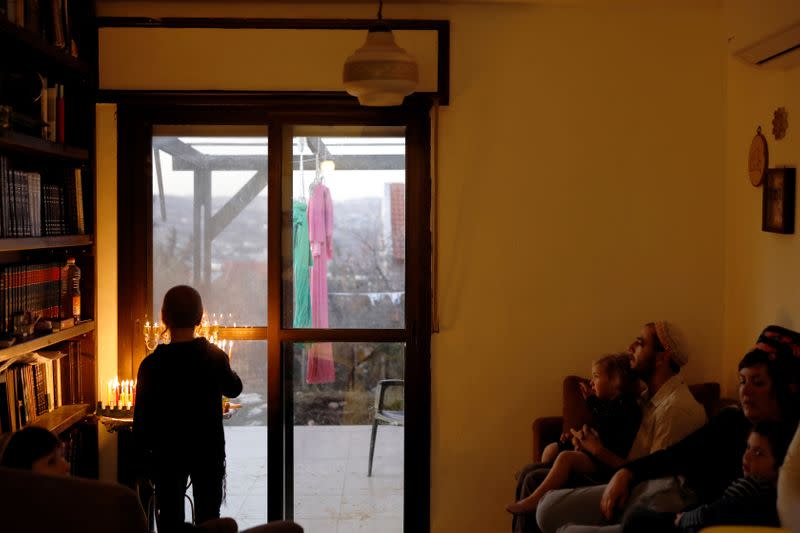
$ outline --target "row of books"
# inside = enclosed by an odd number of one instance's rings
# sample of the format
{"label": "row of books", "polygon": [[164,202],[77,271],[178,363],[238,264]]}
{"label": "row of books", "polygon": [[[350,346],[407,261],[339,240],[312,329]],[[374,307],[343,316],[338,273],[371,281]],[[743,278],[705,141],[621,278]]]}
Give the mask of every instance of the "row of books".
{"label": "row of books", "polygon": [[74,20],[70,8],[73,0],[0,0],[0,14],[13,23],[41,36],[49,43],[64,50],[74,57],[78,57],[78,48]]}
{"label": "row of books", "polygon": [[85,234],[82,175],[80,168],[59,169],[60,176],[50,175],[44,184],[41,174],[11,168],[7,156],[0,156],[0,237],[10,238]]}
{"label": "row of books", "polygon": [[44,319],[54,319],[60,317],[61,263],[46,263],[40,264],[3,266],[0,270],[0,321],[4,333],[14,334],[14,318],[28,312],[33,316],[38,316]]}
{"label": "row of books", "polygon": [[80,403],[84,400],[81,380],[80,363],[80,340],[71,340],[62,344],[60,349],[27,354],[26,358],[13,364],[4,372],[0,373],[0,430],[4,432],[15,431],[33,422],[39,417],[64,405]]}

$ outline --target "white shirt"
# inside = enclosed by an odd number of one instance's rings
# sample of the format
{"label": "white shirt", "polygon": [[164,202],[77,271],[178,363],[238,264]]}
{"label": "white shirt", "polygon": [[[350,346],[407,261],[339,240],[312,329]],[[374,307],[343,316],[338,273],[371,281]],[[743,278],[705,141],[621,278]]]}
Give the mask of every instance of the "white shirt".
{"label": "white shirt", "polygon": [[708,421],[703,407],[694,397],[681,376],[676,373],[662,385],[651,399],[646,391],[642,396],[642,420],[637,434],[628,455],[628,460],[634,460],[665,448],[679,441],[704,425]]}

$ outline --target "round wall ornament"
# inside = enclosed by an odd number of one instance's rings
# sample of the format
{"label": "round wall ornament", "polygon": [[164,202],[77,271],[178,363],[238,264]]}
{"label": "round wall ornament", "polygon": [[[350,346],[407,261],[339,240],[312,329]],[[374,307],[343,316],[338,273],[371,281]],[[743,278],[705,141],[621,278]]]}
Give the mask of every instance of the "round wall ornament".
{"label": "round wall ornament", "polygon": [[768,167],[768,151],[766,138],[761,132],[761,127],[759,126],[756,134],[751,142],[748,159],[748,165],[749,177],[752,185],[756,187],[761,185]]}

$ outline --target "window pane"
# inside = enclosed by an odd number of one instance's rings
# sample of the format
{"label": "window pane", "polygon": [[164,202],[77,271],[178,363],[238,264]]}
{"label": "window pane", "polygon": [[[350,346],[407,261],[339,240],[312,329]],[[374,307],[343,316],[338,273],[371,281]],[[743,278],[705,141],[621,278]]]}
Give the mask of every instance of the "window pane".
{"label": "window pane", "polygon": [[[405,345],[401,343],[297,343],[285,345],[284,350],[292,364],[291,400],[293,404],[294,436],[294,518],[310,533],[334,531],[363,531],[402,532],[404,452],[404,375]],[[322,385],[308,383],[309,369],[325,363],[328,355],[332,356],[335,369],[335,381]],[[377,419],[379,424],[375,433],[372,475],[368,475],[373,424]],[[376,397],[383,387],[385,392],[380,412],[376,418]]]}
{"label": "window pane", "polygon": [[307,328],[404,328],[406,227],[405,210],[405,127],[302,126],[293,128],[291,162],[284,165],[284,220],[292,225],[283,233],[292,246],[284,246],[284,327]]}
{"label": "window pane", "polygon": [[226,482],[227,495],[221,510],[221,516],[230,516],[236,520],[241,530],[267,522],[267,341],[237,341],[233,346],[231,354],[231,365],[243,381],[244,389],[239,397],[230,401],[232,407],[224,421],[227,475]]}
{"label": "window pane", "polygon": [[158,320],[163,294],[176,284],[190,284],[201,292],[209,318],[225,325],[266,325],[267,295],[267,148],[266,127],[194,126],[156,126],[153,132],[153,316]]}
{"label": "window pane", "polygon": [[[242,379],[244,387],[242,394],[237,398],[229,400],[223,422],[225,438],[226,460],[225,497],[220,510],[220,516],[234,518],[241,530],[267,523],[267,440],[266,378],[267,342],[257,341],[253,342],[240,342],[234,345],[231,362],[233,368]],[[187,498],[185,505],[185,517],[192,517],[191,504]],[[193,493],[191,485],[186,492],[193,500]]]}

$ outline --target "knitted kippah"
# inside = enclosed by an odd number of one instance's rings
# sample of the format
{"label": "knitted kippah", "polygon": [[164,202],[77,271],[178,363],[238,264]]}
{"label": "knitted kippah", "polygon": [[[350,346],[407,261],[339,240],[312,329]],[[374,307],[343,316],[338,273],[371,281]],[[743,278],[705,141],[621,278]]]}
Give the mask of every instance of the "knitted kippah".
{"label": "knitted kippah", "polygon": [[[759,345],[762,338],[766,337],[785,345],[788,346],[796,357],[800,357],[800,333],[781,326],[773,325],[768,325],[762,332],[757,341],[757,347],[761,347]],[[764,351],[772,351],[767,349]]]}
{"label": "knitted kippah", "polygon": [[658,321],[654,323],[657,336],[665,351],[670,353],[673,361],[680,366],[685,365],[688,361],[688,356],[683,347],[682,337],[677,329],[673,324],[669,324],[665,321]]}

